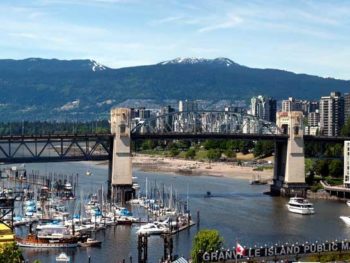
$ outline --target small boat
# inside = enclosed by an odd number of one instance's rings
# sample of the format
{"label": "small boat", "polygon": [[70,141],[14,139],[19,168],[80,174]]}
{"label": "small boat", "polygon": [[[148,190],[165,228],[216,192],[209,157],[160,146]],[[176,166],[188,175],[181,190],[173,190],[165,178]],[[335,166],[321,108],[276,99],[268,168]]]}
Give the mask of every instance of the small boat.
{"label": "small boat", "polygon": [[63,252],[61,253],[57,256],[56,257],[56,262],[70,262],[70,257],[66,254]]}
{"label": "small boat", "polygon": [[349,207],[350,205],[350,201],[349,199],[346,203]]}
{"label": "small boat", "polygon": [[64,189],[67,190],[72,190],[73,187],[72,187],[71,183],[67,182],[64,186]]}
{"label": "small boat", "polygon": [[92,172],[88,170],[86,173],[86,176],[91,176],[92,174]]}
{"label": "small boat", "polygon": [[137,234],[142,234],[155,235],[159,235],[169,231],[169,228],[162,226],[164,225],[152,223],[148,223],[140,227],[140,228],[137,232]]}
{"label": "small boat", "polygon": [[345,222],[346,224],[350,226],[350,217],[348,216],[340,216],[339,218]]}
{"label": "small boat", "polygon": [[78,242],[78,245],[81,247],[90,247],[101,246],[102,241],[97,240],[95,239],[89,238],[84,242]]}
{"label": "small boat", "polygon": [[311,203],[306,199],[299,197],[292,197],[288,203],[287,206],[288,210],[291,212],[304,215],[314,214],[315,213],[314,208],[312,203]]}

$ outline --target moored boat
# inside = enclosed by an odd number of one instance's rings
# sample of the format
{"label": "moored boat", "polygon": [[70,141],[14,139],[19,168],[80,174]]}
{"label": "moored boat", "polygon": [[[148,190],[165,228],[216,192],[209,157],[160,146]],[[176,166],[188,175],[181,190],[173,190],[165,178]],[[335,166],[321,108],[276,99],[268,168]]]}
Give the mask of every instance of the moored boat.
{"label": "moored boat", "polygon": [[70,257],[66,254],[63,252],[58,255],[60,256],[56,256],[56,262],[70,262]]}
{"label": "moored boat", "polygon": [[102,243],[103,242],[95,239],[89,238],[84,242],[78,242],[79,246],[82,247],[90,247],[101,246]]}
{"label": "moored boat", "polygon": [[74,237],[70,238],[52,239],[40,238],[36,235],[32,234],[30,234],[25,238],[21,238],[17,237],[16,240],[17,244],[19,247],[40,248],[74,248],[78,246],[78,239]]}

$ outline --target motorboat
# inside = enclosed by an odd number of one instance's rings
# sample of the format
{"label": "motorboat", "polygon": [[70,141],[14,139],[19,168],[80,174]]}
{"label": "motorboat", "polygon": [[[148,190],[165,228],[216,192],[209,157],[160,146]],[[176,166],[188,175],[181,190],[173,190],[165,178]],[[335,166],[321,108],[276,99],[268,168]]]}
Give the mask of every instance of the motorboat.
{"label": "motorboat", "polygon": [[350,205],[350,201],[349,199],[346,203],[349,207]]}
{"label": "motorboat", "polygon": [[350,216],[340,216],[339,218],[345,222],[346,224],[350,226]]}
{"label": "motorboat", "polygon": [[95,240],[97,239],[87,238],[88,239],[84,242],[78,242],[79,246],[84,247],[90,247],[101,246],[102,242],[103,241]]}
{"label": "motorboat", "polygon": [[159,235],[169,231],[169,228],[168,228],[161,224],[149,223],[148,224],[142,225],[137,232],[137,234],[142,234],[155,235]]}
{"label": "motorboat", "polygon": [[73,188],[71,184],[72,183],[67,182],[66,184],[65,182],[64,189],[67,190],[72,190]]}
{"label": "motorboat", "polygon": [[304,215],[314,214],[315,213],[313,204],[311,203],[306,199],[299,197],[292,197],[288,203],[287,206],[288,210],[291,212]]}
{"label": "motorboat", "polygon": [[61,253],[57,256],[56,257],[56,262],[70,262],[70,257],[66,254],[63,252]]}

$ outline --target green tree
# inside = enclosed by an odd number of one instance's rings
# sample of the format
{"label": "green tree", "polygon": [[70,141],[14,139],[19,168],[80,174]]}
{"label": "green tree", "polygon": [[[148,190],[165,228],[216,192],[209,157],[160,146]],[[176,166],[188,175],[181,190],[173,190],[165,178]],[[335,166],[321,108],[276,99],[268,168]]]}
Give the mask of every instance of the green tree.
{"label": "green tree", "polygon": [[191,148],[189,149],[188,149],[185,155],[186,159],[193,159],[195,157],[196,153],[195,149]]}
{"label": "green tree", "polygon": [[257,141],[257,143],[255,144],[253,152],[255,157],[270,155],[273,153],[274,149],[274,143],[271,141]]}
{"label": "green tree", "polygon": [[350,136],[350,119],[348,119],[344,125],[341,130],[341,135],[344,136]]}
{"label": "green tree", "polygon": [[313,168],[316,174],[321,175],[323,177],[325,177],[329,175],[329,171],[328,160],[317,160],[314,164],[314,168]]}
{"label": "green tree", "polygon": [[213,250],[213,251],[217,250],[221,248],[223,243],[223,239],[219,234],[218,230],[213,230],[205,229],[199,231],[194,238],[193,243],[191,255],[192,261],[193,263],[197,263],[202,262],[201,255],[201,253]]}
{"label": "green tree", "polygon": [[231,158],[236,157],[236,153],[234,152],[232,151],[234,150],[228,149],[224,151],[224,153],[227,158]]}
{"label": "green tree", "polygon": [[176,157],[180,152],[176,147],[172,147],[170,150],[170,152],[169,152],[171,157]]}
{"label": "green tree", "polygon": [[306,158],[305,159],[305,174],[309,172],[314,170],[314,163],[312,159]]}
{"label": "green tree", "polygon": [[207,156],[209,160],[214,161],[220,159],[221,155],[221,151],[217,149],[210,149],[209,151],[208,149]]}
{"label": "green tree", "polygon": [[207,150],[213,149],[217,149],[220,148],[220,142],[218,140],[214,140],[210,139],[211,140],[206,140],[203,145],[203,147]]}
{"label": "green tree", "polygon": [[15,242],[12,243],[2,244],[0,248],[0,262],[4,262],[19,263],[23,261],[23,257],[21,252]]}
{"label": "green tree", "polygon": [[151,150],[155,148],[156,147],[156,143],[152,140],[147,140],[143,141],[143,142],[141,146],[142,150]]}
{"label": "green tree", "polygon": [[332,160],[329,164],[329,174],[334,177],[341,177],[343,174],[343,162],[339,160]]}

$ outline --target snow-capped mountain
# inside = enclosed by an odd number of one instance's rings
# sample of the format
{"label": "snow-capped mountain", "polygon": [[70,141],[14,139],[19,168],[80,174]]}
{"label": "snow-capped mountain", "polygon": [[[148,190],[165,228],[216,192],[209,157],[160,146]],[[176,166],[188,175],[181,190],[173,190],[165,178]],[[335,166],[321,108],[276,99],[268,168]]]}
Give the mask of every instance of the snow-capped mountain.
{"label": "snow-capped mountain", "polygon": [[106,67],[101,64],[100,64],[93,60],[90,60],[91,67],[92,71],[101,71],[107,69]]}
{"label": "snow-capped mountain", "polygon": [[219,65],[223,65],[227,67],[233,66],[237,66],[238,64],[227,58],[222,57],[213,59],[199,58],[183,58],[179,57],[172,60],[164,61],[159,63],[159,65],[181,64],[208,64]]}

